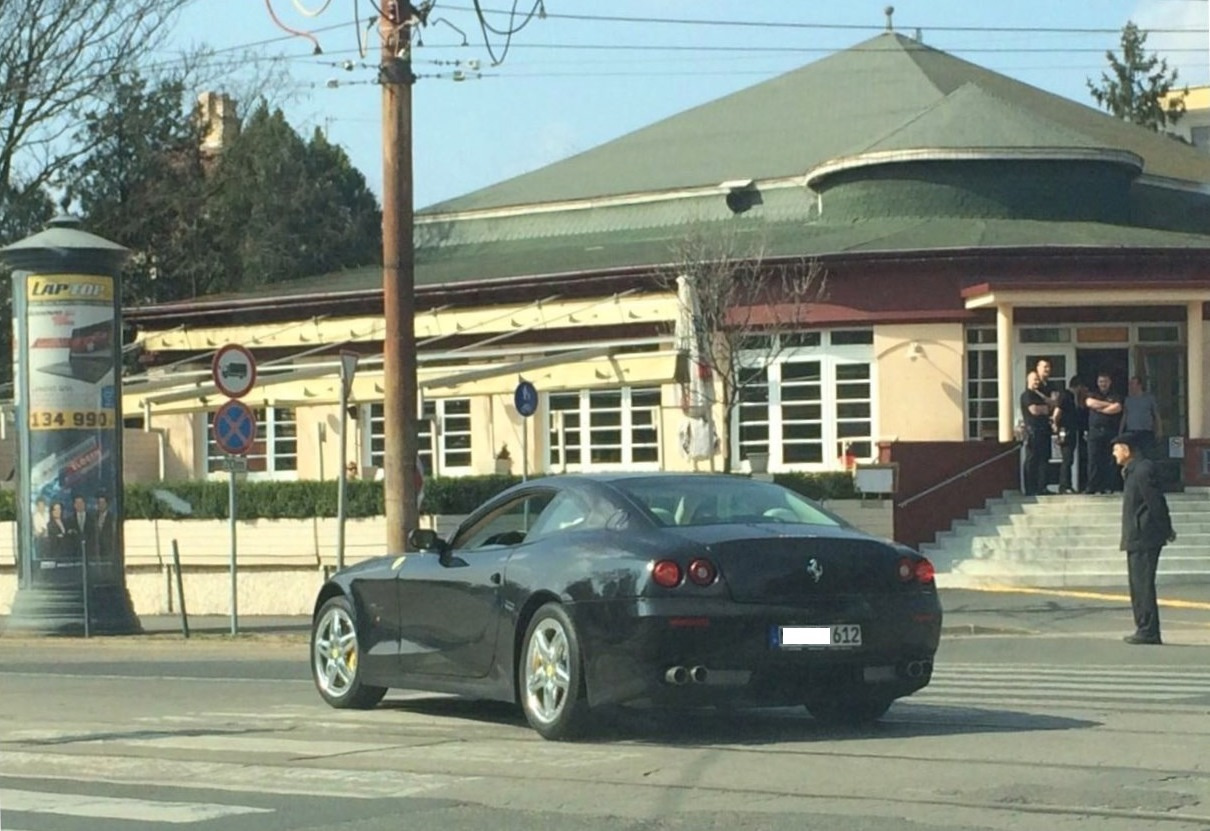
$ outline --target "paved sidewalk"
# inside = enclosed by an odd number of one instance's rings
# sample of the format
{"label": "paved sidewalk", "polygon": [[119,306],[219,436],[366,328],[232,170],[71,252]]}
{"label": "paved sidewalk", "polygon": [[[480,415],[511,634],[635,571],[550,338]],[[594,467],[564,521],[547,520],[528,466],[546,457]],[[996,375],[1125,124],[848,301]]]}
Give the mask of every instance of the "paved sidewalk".
{"label": "paved sidewalk", "polygon": [[[1101,635],[1124,634],[1132,629],[1128,591],[1102,587],[1053,589],[1008,587],[977,589],[942,589],[940,593],[944,612],[944,633],[951,637],[968,635]],[[1210,585],[1177,586],[1160,589],[1161,618],[1166,628],[1178,626],[1198,642],[1210,643]],[[241,637],[275,637],[304,643],[309,637],[310,619],[305,616],[239,616],[237,635]],[[189,625],[190,635],[213,640],[231,636],[231,622],[229,616],[190,616]],[[180,615],[144,615],[140,619],[145,635],[166,639],[183,636]],[[0,633],[5,631],[6,618],[0,616]]]}

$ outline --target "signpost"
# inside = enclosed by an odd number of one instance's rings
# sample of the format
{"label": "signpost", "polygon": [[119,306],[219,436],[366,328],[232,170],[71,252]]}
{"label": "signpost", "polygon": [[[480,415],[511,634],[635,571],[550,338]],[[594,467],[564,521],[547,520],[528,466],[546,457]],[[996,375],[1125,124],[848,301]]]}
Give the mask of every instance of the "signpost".
{"label": "signpost", "polygon": [[256,383],[256,363],[250,351],[238,344],[226,344],[217,351],[212,363],[212,375],[216,387],[230,399],[219,408],[213,419],[212,430],[214,441],[226,455],[224,465],[229,477],[229,500],[230,581],[231,635],[238,634],[236,475],[247,471],[246,455],[256,440],[257,427],[255,413],[239,399],[248,393]]}
{"label": "signpost", "polygon": [[[514,394],[514,404],[517,411],[524,419],[528,419],[536,412],[538,404],[538,394],[534,385],[530,382],[523,379],[516,386]],[[527,481],[528,455],[528,425],[522,424],[522,480]]]}
{"label": "signpost", "polygon": [[340,428],[339,463],[337,522],[336,563],[338,571],[344,568],[345,554],[345,536],[347,489],[347,439],[349,419],[348,410],[352,385],[359,359],[359,354],[349,351],[342,351],[340,355],[341,366],[340,371],[341,388],[340,393]]}

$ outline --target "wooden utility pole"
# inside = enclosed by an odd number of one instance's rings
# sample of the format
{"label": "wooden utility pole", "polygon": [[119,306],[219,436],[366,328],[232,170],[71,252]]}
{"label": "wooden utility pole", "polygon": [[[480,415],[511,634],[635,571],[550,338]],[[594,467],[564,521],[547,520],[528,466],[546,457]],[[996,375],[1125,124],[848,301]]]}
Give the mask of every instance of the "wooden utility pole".
{"label": "wooden utility pole", "polygon": [[381,42],[380,82],[382,86],[383,118],[383,309],[385,321],[384,367],[384,443],[385,503],[388,552],[393,553],[405,551],[407,534],[418,525],[417,485],[417,364],[415,350],[415,333],[412,147],[412,103],[411,28],[419,21],[410,2],[386,2],[379,19]]}

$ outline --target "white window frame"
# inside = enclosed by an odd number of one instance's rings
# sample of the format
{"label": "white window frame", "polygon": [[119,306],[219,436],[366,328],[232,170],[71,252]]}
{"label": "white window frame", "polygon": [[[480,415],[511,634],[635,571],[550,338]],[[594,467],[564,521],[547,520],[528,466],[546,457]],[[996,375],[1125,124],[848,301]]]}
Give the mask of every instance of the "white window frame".
{"label": "white window frame", "polygon": [[[768,380],[768,399],[766,404],[737,405],[732,412],[730,436],[733,466],[740,470],[746,453],[763,452],[755,442],[743,447],[740,442],[741,423],[767,424],[769,471],[799,471],[820,472],[844,469],[843,441],[867,441],[870,447],[869,457],[861,457],[857,461],[870,461],[877,453],[876,439],[878,435],[877,366],[873,344],[831,345],[831,332],[825,332],[818,346],[792,347],[781,351],[774,348],[775,358],[769,362],[769,352],[760,350],[740,354],[739,359],[745,366],[766,371]],[[783,403],[793,407],[794,401],[783,401],[782,371],[786,364],[816,361],[820,364],[819,427],[822,458],[820,462],[786,462],[784,456],[784,420]],[[855,419],[839,419],[839,406],[858,399],[839,399],[838,391],[838,367],[861,365],[868,367],[869,378],[861,381],[869,386],[868,405],[868,417],[869,429],[868,435],[841,437],[838,423]],[[745,415],[764,415],[741,422]],[[854,329],[846,328],[838,331],[850,332]]]}
{"label": "white window frame", "polygon": [[[419,452],[427,476],[458,476],[474,473],[474,402],[470,397],[444,399],[428,399],[424,401],[425,414],[417,423]],[[385,442],[383,401],[362,405],[360,416],[361,424],[361,458],[367,460],[367,467],[383,468],[383,450],[374,450],[375,439]],[[467,419],[467,430],[449,430],[447,425],[452,419]],[[453,447],[450,440],[454,437],[469,437],[469,447]],[[452,464],[449,459],[464,456],[466,464]],[[465,413],[453,411],[464,404],[467,408]]]}
{"label": "white window frame", "polygon": [[[599,388],[573,391],[545,393],[543,402],[546,424],[546,445],[543,456],[543,467],[546,472],[582,472],[628,470],[660,470],[662,465],[661,418],[662,391],[660,387]],[[597,412],[618,412],[620,416],[616,430],[620,432],[620,445],[595,445],[606,448],[619,448],[621,459],[617,462],[591,462],[594,447],[592,418],[594,397],[620,393],[620,407],[596,408]],[[561,456],[560,436],[568,448],[579,448],[579,462],[568,463]],[[578,406],[565,409],[552,408],[552,398],[575,396]],[[635,451],[640,448],[655,449],[655,460],[635,461]],[[580,425],[568,427],[558,414],[564,412],[576,412]],[[634,405],[635,392],[655,397],[656,404]],[[636,442],[636,431],[654,434],[652,441]],[[597,426],[598,433],[616,428]]]}
{"label": "white window frame", "polygon": [[[298,412],[295,407],[252,407],[257,420],[256,446],[263,445],[263,452],[250,452],[243,457],[251,461],[264,458],[265,470],[249,469],[246,475],[248,481],[294,481],[298,479],[299,448]],[[212,425],[215,412],[203,413],[204,434],[201,438],[204,473],[207,478],[220,478],[228,474],[220,465],[225,454],[220,451],[213,437]],[[293,452],[286,449],[292,441]],[[290,430],[284,429],[288,424],[292,429],[292,436]],[[292,459],[292,467],[285,463]]]}
{"label": "white window frame", "polygon": [[[977,441],[989,436],[994,440],[999,440],[999,378],[998,351],[995,326],[972,325],[965,328],[963,335],[966,353],[964,364],[964,433],[967,440]],[[972,377],[970,370],[970,355],[988,353],[992,354],[991,369],[992,374],[988,377]],[[992,384],[997,394],[989,399],[979,395],[972,396],[972,392],[979,392],[972,387],[979,384]],[[973,420],[971,414],[972,405],[977,407],[990,403],[993,414],[989,419],[977,415]],[[982,332],[985,336],[990,333],[991,338],[978,343],[971,342],[968,333],[973,331]]]}

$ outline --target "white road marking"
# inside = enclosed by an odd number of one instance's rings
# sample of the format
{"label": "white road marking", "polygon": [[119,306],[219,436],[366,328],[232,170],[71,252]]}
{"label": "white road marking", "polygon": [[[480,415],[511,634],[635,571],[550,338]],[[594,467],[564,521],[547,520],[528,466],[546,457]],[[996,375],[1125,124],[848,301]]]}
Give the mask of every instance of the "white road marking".
{"label": "white road marking", "polygon": [[270,765],[171,759],[156,757],[36,752],[6,749],[0,756],[0,776],[19,778],[39,778],[124,784],[154,784],[159,786],[257,793],[290,794],[368,799],[409,797],[472,781],[478,777],[407,773],[403,771],[324,768],[299,765]]}
{"label": "white road marking", "polygon": [[183,824],[195,823],[231,816],[260,813],[273,813],[272,809],[227,804],[162,801],[3,789],[0,789],[0,812],[18,812],[132,821]]}

